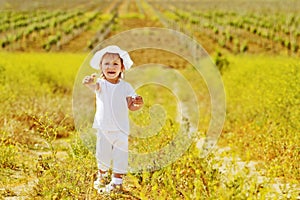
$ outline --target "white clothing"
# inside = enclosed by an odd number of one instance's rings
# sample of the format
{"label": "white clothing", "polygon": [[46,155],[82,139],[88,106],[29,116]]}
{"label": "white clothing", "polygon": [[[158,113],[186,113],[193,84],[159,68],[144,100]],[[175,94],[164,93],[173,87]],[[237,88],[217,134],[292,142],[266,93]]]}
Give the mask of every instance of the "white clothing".
{"label": "white clothing", "polygon": [[125,134],[121,131],[104,131],[98,130],[97,135],[96,153],[96,157],[98,165],[98,169],[100,169],[103,171],[108,171],[112,164],[112,167],[113,173],[127,174],[128,162],[128,135]]}
{"label": "white clothing", "polygon": [[96,97],[96,112],[94,120],[93,127],[94,128],[106,131],[115,131],[120,130],[128,135],[129,133],[129,126],[128,107],[126,97],[135,95],[135,91],[130,84],[120,79],[120,80],[117,84],[113,84],[104,79],[98,79],[97,81],[100,85],[100,91],[95,91]]}
{"label": "white clothing", "polygon": [[112,169],[114,173],[118,173],[123,174],[127,173],[128,163],[128,143],[129,127],[128,106],[126,98],[127,97],[135,95],[135,91],[130,84],[120,79],[117,84],[113,84],[104,79],[97,79],[97,81],[100,85],[100,91],[95,91],[96,97],[96,111],[93,126],[95,128],[99,131],[97,133],[96,156],[98,165],[98,169],[101,169],[102,171],[106,171],[113,165]]}

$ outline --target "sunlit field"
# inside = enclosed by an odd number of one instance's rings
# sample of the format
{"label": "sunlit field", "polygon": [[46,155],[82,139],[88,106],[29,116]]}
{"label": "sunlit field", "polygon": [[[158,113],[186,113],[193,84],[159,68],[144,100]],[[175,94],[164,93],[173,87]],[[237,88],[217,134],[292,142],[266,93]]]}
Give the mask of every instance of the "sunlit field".
{"label": "sunlit field", "polygon": [[[59,2],[60,1],[43,2],[31,0],[29,4],[23,4],[18,1],[0,1],[0,176],[0,199],[18,198],[23,199],[300,199],[300,114],[299,110],[300,98],[300,4],[300,0],[278,1],[257,1],[251,4],[247,1],[165,1],[141,0],[109,1],[101,0],[86,2],[80,0]],[[94,151],[81,140],[81,132],[76,129],[72,108],[74,84],[79,70],[91,50],[101,42],[123,31],[143,27],[162,27],[176,30],[184,33],[202,45],[211,57],[221,75],[226,95],[226,116],[222,131],[216,145],[206,157],[200,157],[202,150],[199,145],[206,135],[211,118],[211,99],[205,82],[187,61],[169,53],[154,50],[134,51],[131,55],[135,63],[133,67],[143,67],[143,64],[152,63],[163,64],[183,75],[189,82],[194,91],[199,104],[196,108],[200,114],[198,128],[193,136],[193,142],[181,156],[173,162],[156,170],[127,173],[124,182],[124,191],[120,193],[98,194],[93,185],[97,168]],[[173,90],[155,85],[138,88],[138,93],[144,97],[145,105],[141,111],[130,113],[130,120],[139,125],[148,125],[151,120],[151,106],[158,104],[165,110],[163,127],[154,136],[146,138],[133,137],[140,132],[138,126],[132,128],[132,135],[129,141],[131,151],[146,153],[160,149],[172,141],[181,126],[176,119],[177,108]],[[183,130],[187,132],[189,128],[187,124]],[[179,90],[185,90],[179,86]]]}

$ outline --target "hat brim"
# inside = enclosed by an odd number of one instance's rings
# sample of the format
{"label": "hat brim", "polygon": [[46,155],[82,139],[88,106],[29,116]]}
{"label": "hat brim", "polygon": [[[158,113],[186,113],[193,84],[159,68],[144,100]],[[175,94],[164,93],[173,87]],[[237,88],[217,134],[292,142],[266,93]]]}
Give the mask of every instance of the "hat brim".
{"label": "hat brim", "polygon": [[120,58],[122,58],[125,69],[126,70],[130,69],[133,64],[133,62],[130,57],[127,51],[125,51],[121,49],[117,46],[111,45],[113,46],[108,46],[96,52],[92,58],[90,62],[90,66],[95,69],[100,69],[100,62],[104,54],[109,53],[119,54]]}

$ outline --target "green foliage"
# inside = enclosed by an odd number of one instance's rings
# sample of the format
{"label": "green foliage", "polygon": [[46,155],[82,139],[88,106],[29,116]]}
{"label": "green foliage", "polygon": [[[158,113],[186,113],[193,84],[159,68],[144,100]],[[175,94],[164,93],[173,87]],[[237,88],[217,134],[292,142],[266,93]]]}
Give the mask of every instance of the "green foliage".
{"label": "green foliage", "polygon": [[[164,11],[162,13],[164,17],[163,21],[169,21],[169,28],[174,28],[173,24],[176,23],[180,30],[190,30],[189,27],[194,26],[193,30],[194,30],[193,36],[200,35],[199,41],[203,41],[203,37],[207,37],[211,39],[224,50],[228,50],[234,53],[243,53],[251,49],[254,51],[261,49],[264,51],[270,51],[270,46],[272,46],[272,52],[281,53],[286,52],[280,50],[285,50],[289,53],[298,55],[299,51],[296,44],[299,40],[299,36],[297,31],[299,22],[299,18],[290,16],[295,16],[298,8],[299,8],[299,4],[295,5],[291,2],[281,5],[290,11],[288,12],[277,11],[274,7],[263,8],[261,13],[260,11],[254,12],[247,10],[249,5],[245,3],[246,9],[239,5],[235,5],[240,1],[225,1],[219,4],[218,3],[212,6],[212,2],[205,4],[200,1],[192,6],[183,5],[175,9],[173,6],[166,3],[158,7],[164,7]],[[233,47],[229,49],[225,44],[227,42],[233,42]],[[225,35],[226,40],[220,39],[220,33]],[[251,43],[241,41],[247,38]],[[293,13],[289,8],[295,6]],[[223,5],[227,4],[227,3],[232,5],[228,7]],[[205,47],[210,48],[212,44]]]}
{"label": "green foliage", "polygon": [[223,55],[219,50],[216,54],[215,58],[214,59],[215,64],[218,68],[221,74],[223,74],[224,70],[226,70],[227,66],[228,68],[229,63],[228,59],[225,57]]}
{"label": "green foliage", "polygon": [[121,19],[143,19],[145,16],[141,14],[133,12],[129,13],[127,13],[120,16]]}

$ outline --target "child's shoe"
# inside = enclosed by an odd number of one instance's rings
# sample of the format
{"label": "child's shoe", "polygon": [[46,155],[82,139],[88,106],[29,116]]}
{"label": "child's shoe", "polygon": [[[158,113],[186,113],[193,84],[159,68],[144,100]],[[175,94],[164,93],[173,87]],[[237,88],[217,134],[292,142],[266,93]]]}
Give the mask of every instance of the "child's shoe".
{"label": "child's shoe", "polygon": [[108,176],[108,172],[104,173],[100,173],[100,171],[97,172],[97,177],[95,181],[94,182],[94,189],[99,190],[100,188],[105,186],[109,181]]}
{"label": "child's shoe", "polygon": [[98,193],[106,193],[117,192],[121,192],[122,190],[122,184],[114,184],[112,181],[104,187],[102,187],[98,189]]}

